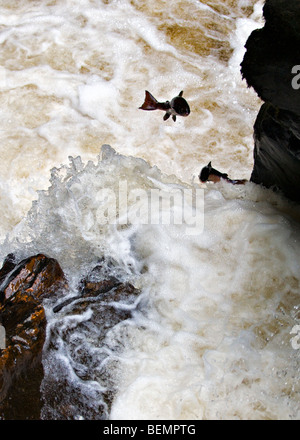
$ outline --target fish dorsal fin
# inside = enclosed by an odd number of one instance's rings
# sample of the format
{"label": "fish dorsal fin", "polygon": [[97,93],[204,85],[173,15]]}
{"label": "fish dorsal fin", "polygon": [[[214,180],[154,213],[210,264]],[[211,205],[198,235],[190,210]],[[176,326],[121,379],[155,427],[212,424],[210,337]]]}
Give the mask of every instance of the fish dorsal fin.
{"label": "fish dorsal fin", "polygon": [[181,91],[178,96],[182,97],[183,93],[183,91]]}
{"label": "fish dorsal fin", "polygon": [[211,160],[208,165],[207,166],[207,167],[212,168]]}

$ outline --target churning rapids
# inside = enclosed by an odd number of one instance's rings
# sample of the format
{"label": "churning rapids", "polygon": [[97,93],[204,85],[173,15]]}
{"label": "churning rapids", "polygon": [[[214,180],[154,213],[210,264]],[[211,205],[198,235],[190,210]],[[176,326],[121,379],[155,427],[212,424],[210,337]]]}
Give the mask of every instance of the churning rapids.
{"label": "churning rapids", "polygon": [[[245,43],[252,30],[262,25],[262,1],[246,0],[205,1],[125,0],[16,0],[11,2],[0,1],[0,44],[1,162],[0,166],[1,208],[1,260],[11,251],[22,257],[41,252],[57,259],[74,290],[83,274],[87,273],[103,255],[113,259],[118,277],[135,285],[141,292],[135,303],[122,306],[134,309],[132,318],[110,328],[103,346],[99,345],[100,329],[91,323],[94,305],[81,315],[52,312],[54,304],[47,303],[48,337],[44,352],[45,379],[42,385],[45,400],[44,417],[57,418],[55,408],[47,399],[52,374],[81,395],[84,408],[91,408],[94,415],[101,404],[103,393],[114,392],[114,400],[103,416],[112,419],[194,419],[300,419],[299,350],[292,332],[300,322],[299,283],[300,279],[299,210],[279,195],[250,183],[239,187],[223,183],[202,185],[198,179],[199,170],[209,162],[234,178],[249,178],[253,164],[253,124],[261,102],[241,79],[240,69]],[[141,196],[156,192],[172,197],[174,219],[183,206],[176,194],[199,194],[199,205],[191,202],[193,211],[180,222],[129,221],[142,215]],[[192,113],[186,118],[163,121],[161,112],[140,112],[146,88],[161,100],[170,99],[183,89]],[[128,196],[121,212],[129,222],[121,220],[120,195],[124,187]],[[73,405],[73,418],[88,418],[79,405]]]}

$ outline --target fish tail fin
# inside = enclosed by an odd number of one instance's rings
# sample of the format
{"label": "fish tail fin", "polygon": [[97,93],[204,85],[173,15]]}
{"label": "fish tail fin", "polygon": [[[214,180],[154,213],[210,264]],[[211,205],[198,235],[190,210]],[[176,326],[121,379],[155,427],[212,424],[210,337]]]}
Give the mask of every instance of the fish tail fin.
{"label": "fish tail fin", "polygon": [[147,110],[155,110],[159,108],[158,102],[149,91],[145,91],[145,99],[143,105],[138,109]]}

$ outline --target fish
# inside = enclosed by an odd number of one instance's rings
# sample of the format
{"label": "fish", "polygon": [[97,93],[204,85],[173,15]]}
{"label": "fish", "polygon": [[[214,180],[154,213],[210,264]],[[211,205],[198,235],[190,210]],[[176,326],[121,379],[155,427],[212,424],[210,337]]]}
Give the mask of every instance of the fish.
{"label": "fish", "polygon": [[171,101],[159,102],[149,91],[145,90],[145,99],[143,105],[138,108],[146,111],[161,110],[166,111],[165,116],[164,114],[163,120],[166,121],[171,115],[174,122],[176,121],[176,116],[180,116],[187,117],[190,113],[190,108],[186,100],[182,96],[184,91],[182,91],[175,97]]}
{"label": "fish", "polygon": [[204,182],[209,181],[217,182],[221,180],[221,178],[226,179],[228,179],[228,174],[222,173],[217,170],[213,168],[211,162],[209,162],[209,164],[203,168],[202,169],[199,176],[200,181],[204,183]]}
{"label": "fish", "polygon": [[226,173],[222,173],[219,171],[213,168],[211,162],[209,162],[209,164],[203,168],[202,169],[199,175],[199,178],[201,182],[211,181],[215,183],[219,182],[222,179],[230,183],[235,185],[240,184],[244,184],[248,181],[246,180],[238,179],[236,180],[230,179]]}

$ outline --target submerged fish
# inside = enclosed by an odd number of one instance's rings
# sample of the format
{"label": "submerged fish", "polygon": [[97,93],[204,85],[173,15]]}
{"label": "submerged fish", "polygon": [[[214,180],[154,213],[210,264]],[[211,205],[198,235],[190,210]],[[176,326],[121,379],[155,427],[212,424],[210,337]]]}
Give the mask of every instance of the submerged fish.
{"label": "submerged fish", "polygon": [[199,178],[201,182],[211,181],[215,183],[221,181],[219,180],[223,179],[232,184],[244,184],[248,181],[246,180],[233,180],[228,177],[228,174],[222,173],[212,167],[211,162],[209,162],[209,164],[202,169],[200,173]]}
{"label": "submerged fish", "polygon": [[187,117],[190,113],[190,109],[188,104],[186,100],[182,97],[183,91],[180,92],[178,96],[174,97],[171,101],[162,102],[158,102],[149,91],[145,91],[145,100],[143,104],[139,109],[150,111],[153,110],[161,110],[166,111],[163,119],[166,120],[172,115],[172,119],[176,122],[176,116],[182,116]]}

